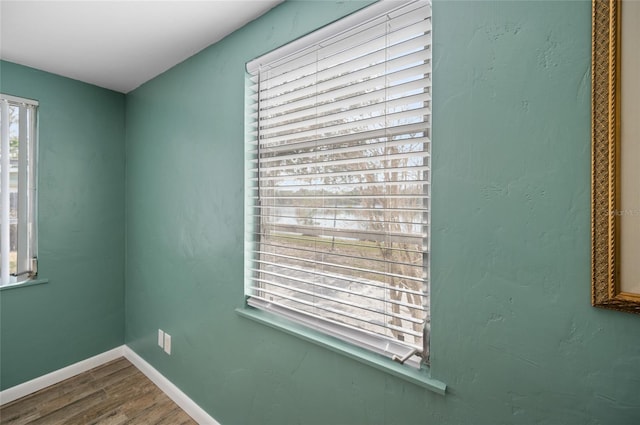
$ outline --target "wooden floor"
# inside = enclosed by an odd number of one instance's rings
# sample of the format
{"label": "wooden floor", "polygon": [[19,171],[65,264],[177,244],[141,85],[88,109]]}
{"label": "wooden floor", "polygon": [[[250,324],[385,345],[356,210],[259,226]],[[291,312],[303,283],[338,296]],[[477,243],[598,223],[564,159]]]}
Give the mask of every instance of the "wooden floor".
{"label": "wooden floor", "polygon": [[197,424],[154,384],[126,359],[120,358],[5,405],[0,408],[0,425],[43,424],[49,425],[64,424],[76,424],[80,425],[101,424],[107,425],[126,424],[168,424],[172,425]]}

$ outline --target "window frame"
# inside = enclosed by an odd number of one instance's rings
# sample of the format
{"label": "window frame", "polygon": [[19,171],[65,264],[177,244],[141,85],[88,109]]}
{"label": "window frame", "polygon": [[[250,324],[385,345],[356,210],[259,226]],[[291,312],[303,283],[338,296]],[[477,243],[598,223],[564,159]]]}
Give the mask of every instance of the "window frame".
{"label": "window frame", "polygon": [[[42,282],[37,279],[38,271],[37,257],[38,247],[37,207],[38,133],[38,115],[39,101],[0,93],[0,99],[2,114],[2,136],[3,150],[10,151],[10,129],[6,124],[9,120],[9,108],[18,108],[18,117],[19,151],[26,150],[26,155],[19,154],[17,166],[17,181],[15,191],[17,200],[16,237],[17,249],[16,270],[12,272],[3,267],[0,276],[0,289],[4,289]],[[4,184],[4,179],[0,178],[3,189],[9,188],[6,196],[3,190],[0,206],[3,219],[2,229],[6,231],[11,225],[10,221],[11,195],[10,182]],[[3,238],[0,247],[3,253],[8,245],[10,253],[10,240],[11,236],[9,231],[8,236]],[[10,163],[10,158],[3,159],[3,167]],[[3,260],[5,267],[9,261]],[[5,204],[9,197],[9,206]],[[7,175],[11,173],[10,165]]]}
{"label": "window frame", "polygon": [[[425,325],[423,360],[416,360],[411,353],[402,356],[395,354],[390,356],[390,350],[380,347],[380,341],[375,338],[371,341],[363,338],[360,332],[324,323],[314,323],[301,315],[272,306],[268,306],[263,302],[252,299],[249,294],[252,287],[250,282],[251,266],[255,260],[251,257],[253,248],[246,246],[257,242],[245,237],[245,291],[246,303],[245,307],[249,307],[249,311],[256,309],[267,311],[266,316],[262,313],[247,313],[247,309],[240,310],[241,314],[262,321],[272,313],[293,323],[304,327],[355,345],[368,351],[390,357],[400,363],[407,363],[420,370],[428,370],[429,356],[429,331],[430,319],[428,315]],[[279,48],[247,64],[247,90],[250,91],[250,78],[257,73],[261,63],[269,63],[302,50],[306,48],[316,40],[322,40],[360,24],[368,20],[405,5],[416,2],[416,0],[379,2]],[[257,225],[252,219],[248,211],[255,207],[249,199],[249,195],[255,187],[248,182],[250,178],[249,162],[252,156],[248,151],[245,160],[245,195],[248,201],[245,207],[245,232],[250,234]],[[250,133],[257,131],[250,118],[247,118],[247,146],[249,142],[257,140],[260,136],[251,136]],[[253,104],[247,94],[247,117],[251,115],[250,108]],[[425,293],[429,296],[429,275],[425,280]],[[430,251],[427,246],[427,256]],[[399,350],[391,350],[399,353]],[[430,227],[428,221],[426,225]]]}

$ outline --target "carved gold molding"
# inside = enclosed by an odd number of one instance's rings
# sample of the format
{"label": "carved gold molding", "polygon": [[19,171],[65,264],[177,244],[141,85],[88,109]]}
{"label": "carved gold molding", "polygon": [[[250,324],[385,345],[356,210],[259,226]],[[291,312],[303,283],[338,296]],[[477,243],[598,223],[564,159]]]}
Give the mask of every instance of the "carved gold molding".
{"label": "carved gold molding", "polygon": [[616,213],[619,209],[619,167],[620,143],[619,139],[620,101],[619,91],[620,71],[618,66],[620,51],[620,0],[593,0],[592,33],[592,305],[640,314],[640,294],[620,292],[619,271],[619,218]]}

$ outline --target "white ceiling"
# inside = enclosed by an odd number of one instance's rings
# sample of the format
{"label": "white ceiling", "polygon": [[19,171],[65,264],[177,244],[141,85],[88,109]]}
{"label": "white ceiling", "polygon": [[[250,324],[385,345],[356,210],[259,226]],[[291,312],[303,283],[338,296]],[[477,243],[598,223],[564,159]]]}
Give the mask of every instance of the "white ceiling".
{"label": "white ceiling", "polygon": [[48,0],[0,0],[0,59],[32,67],[125,93],[130,91],[224,37],[272,8],[284,0],[210,0],[206,1],[116,0],[80,0],[70,1]]}

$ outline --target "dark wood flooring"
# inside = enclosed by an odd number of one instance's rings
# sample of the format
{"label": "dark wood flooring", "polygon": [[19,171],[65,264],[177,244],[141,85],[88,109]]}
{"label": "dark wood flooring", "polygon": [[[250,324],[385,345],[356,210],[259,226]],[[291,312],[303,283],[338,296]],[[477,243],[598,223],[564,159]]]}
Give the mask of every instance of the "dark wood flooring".
{"label": "dark wood flooring", "polygon": [[143,374],[125,358],[119,358],[59,383],[9,403],[0,407],[0,425],[24,425],[28,424],[39,425],[76,424],[81,425],[158,424],[179,425],[196,423]]}

